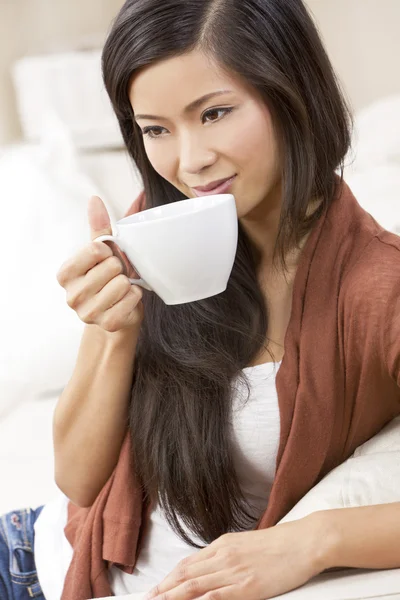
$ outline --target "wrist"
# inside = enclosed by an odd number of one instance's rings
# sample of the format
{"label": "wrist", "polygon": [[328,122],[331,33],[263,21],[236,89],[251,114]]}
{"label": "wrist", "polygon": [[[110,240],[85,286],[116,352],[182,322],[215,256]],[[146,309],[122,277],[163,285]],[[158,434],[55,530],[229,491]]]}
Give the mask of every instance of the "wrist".
{"label": "wrist", "polygon": [[312,553],[316,573],[321,573],[326,570],[339,566],[338,553],[340,546],[340,530],[337,526],[335,516],[338,511],[333,510],[318,511],[308,516],[310,527],[314,533],[314,545]]}
{"label": "wrist", "polygon": [[137,342],[140,328],[140,326],[136,325],[131,327],[126,327],[113,332],[108,331],[97,326],[101,330],[100,334],[103,339],[105,344],[111,349],[116,350],[120,348],[124,349],[126,348],[135,347]]}

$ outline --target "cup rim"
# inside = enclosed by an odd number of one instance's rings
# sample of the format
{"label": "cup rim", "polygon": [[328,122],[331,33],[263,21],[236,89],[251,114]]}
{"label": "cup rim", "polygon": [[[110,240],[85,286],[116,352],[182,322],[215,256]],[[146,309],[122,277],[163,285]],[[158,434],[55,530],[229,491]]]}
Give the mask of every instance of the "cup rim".
{"label": "cup rim", "polygon": [[[204,204],[191,212],[187,213],[168,215],[162,216],[156,219],[152,219],[140,221],[135,220],[130,222],[126,222],[133,217],[143,215],[143,213],[154,211],[164,206],[169,206],[169,204],[176,204],[177,202],[188,203],[199,200],[199,198],[207,198],[210,196],[203,196],[201,197],[188,198],[176,202],[162,205],[141,211],[132,215],[129,215],[116,222],[117,226],[125,227],[131,225],[144,225],[164,221],[174,220],[202,212],[211,208],[215,208],[216,204]],[[218,194],[211,196],[215,199],[219,199],[217,205],[223,205],[224,203],[233,202],[236,207],[234,195],[230,194]]]}

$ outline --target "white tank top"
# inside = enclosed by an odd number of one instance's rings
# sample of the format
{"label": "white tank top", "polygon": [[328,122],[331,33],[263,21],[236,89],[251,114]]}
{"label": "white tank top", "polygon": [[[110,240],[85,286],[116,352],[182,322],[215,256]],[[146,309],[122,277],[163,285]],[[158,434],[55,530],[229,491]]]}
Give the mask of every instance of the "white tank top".
{"label": "white tank top", "polygon": [[[275,475],[276,461],[280,437],[280,422],[278,401],[275,383],[276,373],[281,363],[266,363],[243,369],[250,383],[250,395],[247,401],[247,389],[238,379],[233,382],[232,426],[234,462],[240,484],[247,500],[253,506],[258,517],[262,514],[267,506],[270,492]],[[156,505],[151,513],[149,526],[133,574],[128,574],[115,567],[111,567],[109,574],[110,585],[114,595],[122,595],[148,591],[168,575],[182,558],[199,551],[188,545],[173,531],[166,520],[160,507]],[[68,498],[60,491],[59,496],[54,500],[46,504],[35,524],[35,544],[34,549],[36,566],[39,580],[46,600],[60,600],[64,582],[73,554],[72,548],[63,532],[67,522],[67,510]],[[190,539],[204,545],[203,541],[196,537],[192,532],[188,532]]]}

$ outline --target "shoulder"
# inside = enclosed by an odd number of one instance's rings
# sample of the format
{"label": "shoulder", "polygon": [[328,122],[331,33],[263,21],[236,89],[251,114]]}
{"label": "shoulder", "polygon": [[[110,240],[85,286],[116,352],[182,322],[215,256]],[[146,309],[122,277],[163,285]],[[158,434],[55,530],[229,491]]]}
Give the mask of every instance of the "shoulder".
{"label": "shoulder", "polygon": [[341,289],[339,317],[348,343],[353,342],[355,347],[362,347],[364,353],[368,347],[374,354],[379,353],[395,380],[400,380],[400,237],[387,231],[382,231],[372,239],[360,257],[346,276]]}
{"label": "shoulder", "polygon": [[352,303],[365,308],[375,309],[379,306],[385,307],[386,303],[400,292],[400,236],[385,230],[382,230],[370,240],[368,244],[347,273],[342,285],[342,297],[345,304]]}
{"label": "shoulder", "polygon": [[352,361],[355,353],[360,352],[363,357],[368,353],[375,358],[379,356],[382,364],[393,379],[400,387],[400,237],[384,230],[372,238],[356,262],[346,275],[340,290],[339,303],[339,321],[342,328],[346,346],[352,349]]}

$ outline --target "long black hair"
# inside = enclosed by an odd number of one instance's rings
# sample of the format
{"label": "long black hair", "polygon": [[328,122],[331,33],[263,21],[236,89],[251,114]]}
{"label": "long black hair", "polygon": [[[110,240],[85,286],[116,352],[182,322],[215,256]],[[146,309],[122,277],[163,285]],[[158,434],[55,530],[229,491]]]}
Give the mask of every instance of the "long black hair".
{"label": "long black hair", "polygon": [[[301,0],[127,0],[114,21],[103,50],[102,63],[104,82],[116,114],[125,144],[143,179],[147,208],[184,199],[184,195],[155,171],[148,159],[129,99],[129,88],[132,76],[145,66],[195,50],[201,50],[229,72],[240,76],[262,95],[271,112],[282,155],[282,209],[274,256],[284,268],[287,252],[297,247],[335,197],[337,181],[335,171],[340,170],[342,180],[344,160],[350,146],[352,117],[312,18]],[[184,305],[168,306],[154,293],[143,291],[144,315],[136,350],[129,423],[135,467],[147,498],[160,503],[173,529],[190,545],[200,547],[186,532],[186,528],[208,544],[224,533],[250,527],[258,517],[244,499],[234,467],[231,445],[231,418],[232,382],[235,375],[247,385],[242,369],[250,364],[266,346],[268,327],[268,307],[257,277],[260,254],[239,224],[239,241],[234,265],[226,291],[214,297]],[[321,198],[319,208],[310,215],[306,214],[311,198]]]}

